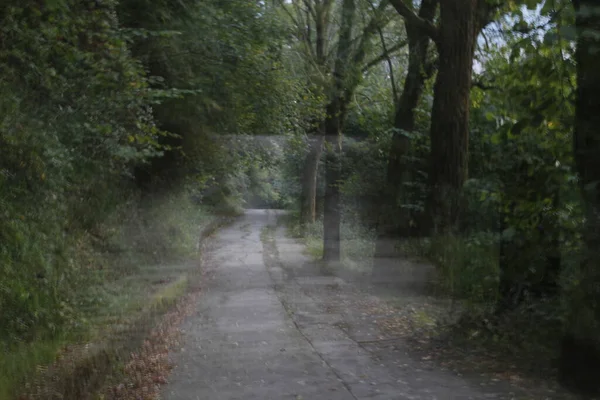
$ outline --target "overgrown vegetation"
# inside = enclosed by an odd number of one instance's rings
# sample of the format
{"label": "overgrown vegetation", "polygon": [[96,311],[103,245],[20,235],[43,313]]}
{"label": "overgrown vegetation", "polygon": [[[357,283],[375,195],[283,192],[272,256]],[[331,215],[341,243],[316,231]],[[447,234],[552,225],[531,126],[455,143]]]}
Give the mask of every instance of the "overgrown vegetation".
{"label": "overgrown vegetation", "polygon": [[[91,234],[82,232],[72,250],[72,262],[77,267],[77,276],[70,281],[69,292],[56,294],[64,304],[63,320],[50,320],[56,327],[52,333],[42,331],[43,327],[33,326],[32,330],[39,329],[36,339],[11,341],[4,339],[4,357],[0,360],[1,377],[0,398],[10,398],[10,394],[21,388],[26,378],[30,381],[37,366],[54,362],[60,349],[68,343],[101,343],[109,350],[129,338],[115,332],[115,328],[132,324],[149,307],[159,306],[161,310],[185,291],[189,275],[198,267],[198,263],[190,261],[197,258],[198,245],[203,229],[209,229],[219,220],[211,210],[200,208],[191,202],[187,194],[183,193],[177,196],[170,195],[161,200],[153,199],[150,205],[137,202],[126,203]],[[142,328],[138,326],[134,331],[142,333]]]}
{"label": "overgrown vegetation", "polygon": [[598,236],[600,63],[596,49],[600,20],[593,0],[562,1],[426,0],[416,3],[400,0],[183,1],[100,0],[4,1],[0,8],[0,266],[0,398],[13,396],[36,366],[48,364],[66,342],[93,340],[98,326],[115,324],[166,289],[166,298],[176,298],[190,269],[183,261],[195,257],[201,227],[220,216],[237,214],[245,207],[288,208],[294,217],[293,230],[306,238],[309,253],[328,262],[343,261],[359,271],[385,275],[381,259],[406,256],[426,259],[437,267],[437,293],[468,305],[461,327],[479,326],[486,339],[537,344],[534,353],[556,359],[561,382],[579,390],[597,393],[600,358]]}
{"label": "overgrown vegetation", "polygon": [[[8,0],[0,5],[0,152],[0,398],[11,398],[20,393],[36,371],[53,362],[64,345],[109,339],[107,348],[120,341],[112,329],[134,321],[149,304],[169,304],[185,290],[188,275],[193,269],[203,229],[224,215],[235,215],[251,197],[272,204],[280,201],[270,185],[274,159],[246,139],[225,140],[223,133],[245,136],[277,133],[289,126],[295,114],[284,112],[294,98],[293,81],[285,79],[279,66],[280,44],[266,40],[280,28],[268,14],[255,19],[262,6],[245,2],[187,2],[91,1],[62,0],[45,2]],[[237,30],[224,29],[223,24],[236,24]]]}

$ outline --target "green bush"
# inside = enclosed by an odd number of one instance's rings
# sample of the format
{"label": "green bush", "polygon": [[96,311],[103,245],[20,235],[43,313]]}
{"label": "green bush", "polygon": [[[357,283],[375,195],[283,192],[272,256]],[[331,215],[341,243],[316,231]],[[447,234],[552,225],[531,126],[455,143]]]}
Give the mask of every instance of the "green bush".
{"label": "green bush", "polygon": [[[64,237],[62,243],[64,254],[50,266],[44,278],[33,277],[30,282],[26,280],[31,270],[8,269],[4,272],[10,280],[2,281],[4,311],[1,315],[0,399],[9,399],[38,366],[53,363],[60,348],[66,343],[95,340],[96,332],[103,332],[114,322],[119,324],[142,307],[157,287],[155,281],[180,282],[188,272],[183,266],[197,254],[200,236],[216,218],[211,209],[195,203],[186,189],[174,193],[152,196],[141,199],[133,194],[121,200],[118,206],[89,232],[79,230]],[[25,260],[39,262],[46,243],[34,232],[29,232],[31,242],[22,242]],[[162,293],[156,301],[173,298],[175,294]],[[21,229],[30,227],[24,220]],[[64,279],[56,279],[59,272]]]}
{"label": "green bush", "polygon": [[454,236],[435,237],[427,241],[426,255],[436,265],[438,284],[441,290],[453,296],[467,300],[473,304],[495,304],[498,291],[499,274],[498,261],[498,241],[496,235],[482,233],[466,238]]}
{"label": "green bush", "polygon": [[177,194],[171,194],[159,196],[144,200],[131,216],[127,226],[122,232],[122,242],[129,246],[133,252],[151,257],[151,261],[155,263],[161,263],[185,259],[198,250],[199,237],[202,229],[210,215],[206,209],[193,202],[188,193],[184,191]]}
{"label": "green bush", "polygon": [[81,236],[92,232],[122,199],[124,187],[131,186],[130,179],[134,166],[160,153],[155,142],[162,133],[154,127],[150,107],[153,97],[141,65],[130,56],[123,33],[119,30],[111,1],[101,8],[73,0],[59,0],[42,7],[35,1],[7,1],[0,6],[0,89],[4,95],[0,98],[0,286],[0,340],[4,343],[26,342],[56,335],[62,325],[71,318],[70,294],[85,267],[75,262],[74,247]]}

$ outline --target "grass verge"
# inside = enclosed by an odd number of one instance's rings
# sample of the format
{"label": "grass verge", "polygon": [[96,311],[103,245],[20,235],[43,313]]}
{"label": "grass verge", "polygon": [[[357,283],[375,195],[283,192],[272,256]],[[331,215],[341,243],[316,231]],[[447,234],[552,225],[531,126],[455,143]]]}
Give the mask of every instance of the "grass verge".
{"label": "grass verge", "polygon": [[92,399],[96,391],[104,385],[108,376],[117,373],[131,352],[140,346],[158,319],[173,307],[199,277],[200,270],[198,254],[201,250],[200,242],[228,219],[194,205],[185,195],[149,199],[140,207],[132,208],[125,214],[115,215],[113,221],[106,221],[102,234],[82,235],[78,261],[90,265],[82,274],[81,284],[73,295],[73,318],[50,339],[32,341],[7,348],[0,358],[0,400],[21,399]]}

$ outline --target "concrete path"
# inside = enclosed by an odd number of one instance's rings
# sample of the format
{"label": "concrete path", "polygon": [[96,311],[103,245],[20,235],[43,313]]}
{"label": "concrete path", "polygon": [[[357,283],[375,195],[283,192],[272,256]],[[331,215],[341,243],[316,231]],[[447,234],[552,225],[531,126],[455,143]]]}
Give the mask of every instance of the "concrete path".
{"label": "concrete path", "polygon": [[172,356],[177,365],[164,389],[162,397],[169,400],[298,399],[312,400],[403,399],[515,399],[506,387],[482,388],[451,373],[410,357],[400,343],[380,332],[374,322],[378,311],[368,312],[376,299],[359,291],[341,279],[324,274],[302,254],[302,245],[284,237],[282,228],[274,228],[277,216],[274,211],[250,210],[237,223],[220,231],[214,239],[205,292],[197,304],[197,311],[184,325],[184,346]]}

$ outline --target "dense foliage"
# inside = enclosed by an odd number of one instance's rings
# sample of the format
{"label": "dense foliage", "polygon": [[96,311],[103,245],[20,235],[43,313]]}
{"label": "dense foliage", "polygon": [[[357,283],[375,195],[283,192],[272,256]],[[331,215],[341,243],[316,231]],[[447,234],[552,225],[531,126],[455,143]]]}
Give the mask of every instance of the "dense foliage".
{"label": "dense foliage", "polygon": [[[521,329],[521,340],[546,347],[548,363],[559,357],[562,382],[597,392],[594,376],[598,350],[597,288],[597,265],[591,259],[597,231],[594,180],[597,137],[590,124],[592,99],[581,101],[582,78],[594,83],[596,74],[582,71],[582,59],[591,67],[596,61],[582,45],[595,47],[597,35],[596,10],[578,2],[466,2],[460,7],[474,12],[474,17],[453,16],[452,1],[430,2],[422,2],[417,10],[409,2],[389,1],[402,21],[380,21],[378,43],[374,42],[367,59],[379,60],[375,66],[367,62],[362,81],[355,87],[344,118],[342,172],[334,184],[341,188],[341,244],[342,256],[355,248],[357,231],[372,250],[363,250],[360,264],[368,263],[363,254],[374,254],[373,273],[379,275],[378,258],[390,255],[389,242],[404,250],[426,257],[437,266],[439,289],[470,305],[470,319],[495,339],[513,335],[505,330]],[[327,237],[327,214],[334,211],[325,204],[325,233],[299,212],[308,236]],[[329,161],[321,160],[317,198],[333,196],[324,185],[332,185],[325,171]],[[477,39],[474,52],[469,54],[473,38],[457,30],[469,26]],[[297,6],[291,20],[310,21]],[[303,154],[293,148],[289,154],[297,165]],[[329,28],[342,41],[343,25]],[[575,126],[584,126],[588,133],[578,133]],[[356,29],[356,42],[365,37]],[[318,38],[318,28],[307,34]],[[302,170],[297,168],[294,177],[302,177]],[[310,53],[304,60],[314,66]]]}
{"label": "dense foliage", "polygon": [[160,154],[159,137],[163,134],[154,124],[151,107],[154,96],[148,89],[149,83],[140,62],[132,58],[112,10],[78,2],[52,2],[43,7],[36,3],[8,2],[2,5],[2,39],[1,62],[2,108],[0,197],[2,206],[1,228],[2,286],[0,301],[2,334],[25,340],[55,329],[69,313],[69,304],[64,296],[82,266],[73,265],[70,249],[76,239],[72,233],[91,229],[103,218],[120,195],[118,187],[131,175],[134,166]]}
{"label": "dense foliage", "polygon": [[[339,259],[372,272],[374,277],[381,273],[378,257],[400,256],[398,249],[428,258],[436,266],[439,290],[469,305],[466,320],[495,321],[485,328],[494,339],[505,334],[502,322],[515,317],[520,329],[548,350],[548,359],[559,358],[563,381],[591,391],[598,390],[594,376],[600,324],[598,235],[600,152],[594,108],[600,104],[600,64],[596,49],[600,21],[591,0],[522,1],[446,0],[401,1],[327,0],[222,1],[74,0],[5,0],[0,7],[0,223],[0,351],[9,352],[21,345],[53,338],[82,323],[85,287],[113,279],[100,271],[98,255],[131,244],[142,249],[160,248],[166,236],[145,235],[118,222],[142,207],[169,204],[169,193],[184,194],[187,212],[193,205],[213,210],[239,211],[243,206],[289,208],[298,218],[298,233],[305,233],[313,251],[331,262]],[[168,219],[180,225],[182,216],[159,212],[147,220]]]}
{"label": "dense foliage", "polygon": [[14,362],[29,345],[50,349],[67,336],[70,341],[84,333],[91,308],[106,307],[111,294],[100,287],[133,272],[143,264],[162,262],[198,239],[184,236],[197,229],[186,226],[197,219],[189,205],[231,213],[250,200],[276,205],[281,200],[272,188],[275,161],[268,146],[258,147],[244,138],[224,139],[223,134],[249,135],[286,133],[299,115],[291,107],[299,85],[282,71],[281,43],[270,39],[279,35],[280,25],[264,7],[250,2],[169,2],[53,0],[49,1],[5,1],[0,6],[0,189],[0,355],[0,398],[38,363],[48,359]]}

